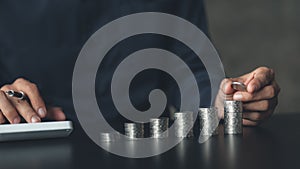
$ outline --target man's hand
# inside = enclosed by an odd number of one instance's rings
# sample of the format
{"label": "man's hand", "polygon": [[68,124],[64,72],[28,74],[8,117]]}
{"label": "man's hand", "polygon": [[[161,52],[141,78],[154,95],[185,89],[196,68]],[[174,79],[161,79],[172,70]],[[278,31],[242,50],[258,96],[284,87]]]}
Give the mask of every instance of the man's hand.
{"label": "man's hand", "polygon": [[[231,99],[243,102],[243,125],[254,126],[258,125],[262,122],[270,117],[273,113],[278,103],[277,97],[280,91],[280,88],[276,82],[275,79],[274,71],[266,67],[260,67],[252,72],[244,75],[240,77],[236,78],[225,79],[221,84],[219,93],[216,100],[216,106],[220,108],[219,116],[222,118],[224,117],[223,102],[225,98],[231,97]],[[243,92],[234,90],[231,85],[232,81],[236,81],[244,83],[247,87],[247,91]]]}
{"label": "man's hand", "polygon": [[[44,102],[42,98],[36,85],[22,78],[18,78],[14,83],[5,85],[0,89],[0,124],[5,123],[7,119],[12,124],[20,123],[21,120],[21,116],[29,123],[41,122],[41,118],[48,118],[52,120],[65,120],[66,117],[61,109],[57,107],[52,107],[47,110]],[[24,92],[28,96],[29,102],[26,100],[21,100],[17,98],[7,96],[5,92],[9,90],[20,91]]]}

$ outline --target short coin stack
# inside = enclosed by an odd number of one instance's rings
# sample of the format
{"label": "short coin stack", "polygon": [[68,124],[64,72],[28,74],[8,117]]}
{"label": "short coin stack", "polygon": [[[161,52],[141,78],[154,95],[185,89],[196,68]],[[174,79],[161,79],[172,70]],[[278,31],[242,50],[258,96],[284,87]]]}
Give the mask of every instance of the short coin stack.
{"label": "short coin stack", "polygon": [[202,135],[209,135],[207,136],[213,135],[217,135],[218,133],[218,126],[219,122],[218,113],[218,109],[215,107],[211,107],[209,108],[199,108],[199,114],[200,130]]}
{"label": "short coin stack", "polygon": [[224,102],[224,134],[242,134],[243,130],[242,129],[242,119],[243,118],[242,111],[243,113],[242,102],[240,101],[228,101],[228,100]]}
{"label": "short coin stack", "polygon": [[154,118],[150,119],[150,137],[155,138],[164,138],[168,137],[168,133],[167,129],[168,131],[169,122],[169,118],[165,117],[160,117],[162,118]]}
{"label": "short coin stack", "polygon": [[103,142],[113,142],[118,140],[119,138],[120,140],[120,133],[116,132],[107,132],[103,133],[100,133],[100,141]]}
{"label": "short coin stack", "polygon": [[144,136],[144,125],[141,123],[126,123],[124,124],[125,130],[125,135],[130,139],[134,139],[143,138]]}
{"label": "short coin stack", "polygon": [[175,122],[174,121],[175,129],[175,136],[178,137],[182,138],[189,137],[193,137],[193,126],[194,122],[193,117],[193,112],[178,112],[174,114]]}

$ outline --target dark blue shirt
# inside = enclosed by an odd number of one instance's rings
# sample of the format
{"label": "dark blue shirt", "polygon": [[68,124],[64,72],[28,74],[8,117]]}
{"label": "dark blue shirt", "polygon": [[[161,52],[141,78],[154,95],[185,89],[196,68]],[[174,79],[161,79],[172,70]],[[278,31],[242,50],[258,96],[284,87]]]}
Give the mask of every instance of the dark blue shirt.
{"label": "dark blue shirt", "polygon": [[[0,0],[0,85],[13,82],[17,77],[23,77],[37,84],[43,96],[48,104],[62,106],[66,111],[68,118],[75,118],[75,114],[72,104],[72,74],[75,62],[82,47],[89,37],[97,30],[106,24],[113,20],[126,15],[139,12],[162,12],[172,14],[183,18],[194,24],[206,33],[207,31],[204,7],[202,0],[37,0]],[[156,47],[172,51],[179,56],[192,67],[198,82],[202,85],[201,96],[210,96],[209,86],[204,67],[197,57],[187,46],[173,39],[159,35],[147,34],[149,35],[140,35],[129,38],[116,45],[107,55],[104,64],[104,68],[99,68],[99,74],[108,78],[97,78],[96,84],[97,88],[96,91],[99,104],[104,106],[103,112],[109,117],[117,114],[111,99],[109,86],[114,69],[117,65],[114,64],[116,59],[128,56],[135,51],[146,48]],[[178,107],[180,103],[177,87],[174,80],[165,73],[155,70],[148,70],[142,75],[133,80],[131,90],[132,103],[140,110],[149,108],[148,97],[149,91],[155,88],[160,88],[168,92],[168,103]],[[207,100],[207,98],[200,100]]]}

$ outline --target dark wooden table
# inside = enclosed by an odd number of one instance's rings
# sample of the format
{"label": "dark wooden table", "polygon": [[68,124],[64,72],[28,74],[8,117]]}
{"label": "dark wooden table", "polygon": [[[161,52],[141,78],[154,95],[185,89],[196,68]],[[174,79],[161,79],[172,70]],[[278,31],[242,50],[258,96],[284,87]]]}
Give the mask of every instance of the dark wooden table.
{"label": "dark wooden table", "polygon": [[196,138],[184,140],[177,146],[165,153],[154,157],[139,159],[131,159],[117,156],[105,151],[92,142],[85,134],[79,126],[75,126],[75,131],[70,137],[61,139],[55,139],[15,142],[0,143],[0,169],[49,169],[71,169],[82,168],[86,169],[95,168],[103,169],[108,168],[121,168],[140,169],[149,168],[153,169],[157,168],[168,169],[204,169],[202,168],[239,169],[255,169],[300,168],[300,157],[298,154],[300,151],[300,114],[288,114],[286,115],[275,115],[268,121],[260,127],[244,127],[244,131],[243,135],[224,135],[221,133],[217,136],[211,138],[203,144],[199,144]]}

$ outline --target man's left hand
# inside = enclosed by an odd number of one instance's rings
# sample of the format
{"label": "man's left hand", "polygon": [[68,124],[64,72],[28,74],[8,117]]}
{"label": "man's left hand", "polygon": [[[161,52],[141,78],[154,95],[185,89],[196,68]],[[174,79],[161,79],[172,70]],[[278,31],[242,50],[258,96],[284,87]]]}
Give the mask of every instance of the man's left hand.
{"label": "man's left hand", "polygon": [[[227,96],[231,96],[233,100],[239,101],[243,101],[243,125],[254,126],[258,125],[262,122],[269,118],[273,113],[278,103],[278,95],[280,91],[280,87],[278,85],[275,80],[275,75],[273,70],[269,68],[265,67],[260,67],[249,73],[244,75],[237,78],[224,79],[221,85],[219,93],[216,100],[216,107],[222,107],[220,113],[219,111],[219,115],[222,119],[224,116],[223,104],[221,103],[222,97]],[[231,85],[233,81],[243,82],[247,87],[247,91],[237,91],[233,89]]]}

